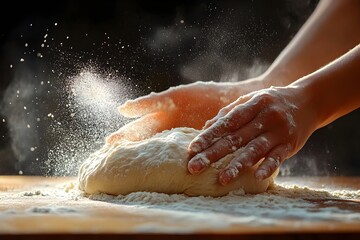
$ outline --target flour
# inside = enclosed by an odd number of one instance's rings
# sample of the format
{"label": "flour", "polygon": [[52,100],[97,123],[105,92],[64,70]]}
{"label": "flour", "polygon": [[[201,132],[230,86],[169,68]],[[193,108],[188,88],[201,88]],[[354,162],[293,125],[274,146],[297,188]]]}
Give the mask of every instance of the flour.
{"label": "flour", "polygon": [[[285,226],[291,230],[310,228],[315,224],[324,223],[331,228],[343,223],[360,224],[360,189],[353,189],[335,188],[330,186],[310,187],[305,184],[298,177],[295,181],[290,178],[279,177],[272,188],[265,192],[255,195],[246,193],[241,189],[233,191],[222,197],[206,197],[202,196],[190,197],[183,194],[169,194],[150,192],[135,192],[125,195],[117,195],[97,194],[85,195],[79,190],[75,180],[69,182],[65,184],[56,184],[52,183],[34,186],[29,189],[0,191],[0,233],[7,232],[20,233],[14,220],[28,219],[26,225],[31,225],[35,221],[40,221],[44,217],[56,217],[57,221],[51,222],[57,226],[67,226],[73,232],[81,232],[81,226],[89,226],[86,232],[97,231],[101,229],[110,229],[109,232],[119,232],[121,225],[113,224],[113,228],[83,224],[64,224],[70,221],[77,223],[89,221],[94,218],[101,219],[105,221],[117,221],[123,219],[125,215],[129,220],[135,218],[139,219],[133,228],[127,228],[126,232],[137,233],[141,232],[162,233],[192,233],[204,229],[223,230],[237,225],[241,231],[242,226],[259,227],[280,227]],[[42,222],[40,227],[45,230],[48,223]],[[34,231],[37,227],[33,227],[28,231]]]}
{"label": "flour", "polygon": [[40,190],[37,190],[33,192],[32,191],[28,192],[24,192],[24,196],[28,196],[43,195],[44,196],[41,192]]}
{"label": "flour", "polygon": [[31,214],[57,214],[55,215],[61,214],[65,214],[76,213],[77,211],[77,210],[73,208],[63,207],[49,206],[46,206],[42,207],[36,207],[27,209],[26,212],[27,212]]}
{"label": "flour", "polygon": [[[188,217],[188,221],[202,220],[214,226],[223,226],[225,222],[229,225],[237,223],[253,225],[273,225],[280,224],[282,220],[291,219],[305,220],[310,222],[322,220],[325,221],[360,221],[360,211],[352,213],[350,211],[336,207],[340,203],[348,202],[348,204],[360,204],[350,199],[360,199],[360,190],[355,191],[343,190],[329,191],[312,189],[307,187],[283,184],[277,184],[270,190],[265,193],[253,195],[247,194],[243,191],[234,191],[225,196],[217,198],[200,196],[198,197],[188,197],[182,194],[170,194],[141,192],[137,192],[126,195],[115,196],[103,194],[88,195],[89,199],[146,208],[173,212],[171,217],[181,219],[185,216]],[[319,207],[319,202],[329,206],[323,208]],[[224,220],[221,216],[225,215],[229,217]]]}

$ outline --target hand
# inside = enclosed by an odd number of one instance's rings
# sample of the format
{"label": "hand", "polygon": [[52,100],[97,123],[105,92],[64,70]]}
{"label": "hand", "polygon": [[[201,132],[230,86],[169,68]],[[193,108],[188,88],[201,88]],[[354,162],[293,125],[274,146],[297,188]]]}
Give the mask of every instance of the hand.
{"label": "hand", "polygon": [[112,143],[121,138],[125,138],[134,141],[145,139],[161,131],[177,127],[189,127],[201,129],[206,120],[210,119],[215,116],[220,109],[236,99],[239,96],[250,91],[245,91],[246,87],[238,83],[234,84],[228,84],[209,82],[198,82],[190,84],[174,87],[160,93],[152,93],[146,96],[133,100],[128,101],[119,108],[120,113],[126,117],[135,118],[140,117],[140,118],[124,126],[107,138],[107,143]]}
{"label": "hand", "polygon": [[240,98],[220,111],[216,117],[206,123],[204,131],[189,144],[189,153],[191,158],[188,164],[189,171],[193,174],[197,174],[201,172],[212,163],[231,153],[236,151],[234,159],[219,173],[219,182],[224,185],[228,184],[232,179],[236,178],[242,170],[253,166],[263,159],[255,173],[255,177],[260,180],[266,179],[272,175],[284,160],[295,154],[305,143],[308,138],[316,128],[314,113],[311,109],[311,105],[300,88],[294,88],[290,87],[278,88],[271,87],[271,88],[251,93]]}

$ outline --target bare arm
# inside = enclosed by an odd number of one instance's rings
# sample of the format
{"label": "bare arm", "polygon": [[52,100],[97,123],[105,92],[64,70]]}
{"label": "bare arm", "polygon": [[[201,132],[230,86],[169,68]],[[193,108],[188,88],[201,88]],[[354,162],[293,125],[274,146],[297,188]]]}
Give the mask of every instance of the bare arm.
{"label": "bare arm", "polygon": [[258,89],[273,86],[285,86],[302,77],[313,72],[344,54],[355,46],[360,42],[360,1],[352,0],[343,0],[339,1],[327,0],[321,0],[313,13],[286,48],[281,53],[265,73],[260,78],[261,81],[258,81]]}
{"label": "bare arm", "polygon": [[319,128],[352,111],[360,106],[360,44],[331,63],[320,69],[300,79],[285,87],[273,87],[248,94],[221,110],[211,123],[189,146],[190,155],[193,156],[188,165],[189,171],[194,174],[202,172],[211,163],[216,161],[222,157],[239,149],[231,163],[219,174],[219,183],[226,184],[239,175],[240,170],[253,166],[263,159],[255,174],[258,179],[264,179],[272,175],[282,162],[299,151],[313,132]]}
{"label": "bare arm", "polygon": [[303,91],[304,98],[307,98],[310,106],[315,109],[316,115],[315,120],[314,118],[316,129],[320,128],[330,123],[340,117],[354,110],[360,106],[360,44],[354,48],[343,56],[337,59],[331,63],[306,77],[295,82],[288,86],[299,88],[302,93]]}
{"label": "bare arm", "polygon": [[311,16],[293,39],[264,74],[256,78],[232,83],[205,83],[199,82],[187,85],[182,85],[157,94],[152,94],[129,101],[120,107],[120,112],[128,117],[141,117],[135,121],[125,126],[108,138],[108,142],[112,142],[119,138],[128,136],[129,139],[135,140],[149,137],[157,132],[175,127],[186,126],[200,129],[206,121],[214,117],[221,108],[236,100],[240,96],[271,86],[285,86],[306,75],[316,70],[340,56],[360,42],[360,1],[352,0],[322,0]]}

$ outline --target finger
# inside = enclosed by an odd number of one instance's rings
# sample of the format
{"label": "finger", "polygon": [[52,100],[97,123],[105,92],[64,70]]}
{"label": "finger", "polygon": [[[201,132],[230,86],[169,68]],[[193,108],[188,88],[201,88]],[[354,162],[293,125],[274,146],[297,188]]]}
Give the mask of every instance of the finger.
{"label": "finger", "polygon": [[286,158],[288,157],[290,150],[289,146],[284,144],[285,145],[280,145],[272,149],[267,155],[256,171],[255,174],[256,179],[261,180],[263,180],[271,176],[279,167]]}
{"label": "finger", "polygon": [[214,124],[218,119],[225,116],[231,109],[227,108],[222,108],[215,117],[205,122],[205,124],[203,128],[203,130],[208,128]]}
{"label": "finger", "polygon": [[236,131],[220,139],[208,148],[192,157],[188,164],[188,170],[193,174],[197,174],[201,172],[212,163],[229,154],[234,152],[242,146],[248,143],[248,142],[261,134],[263,130],[257,126],[261,123],[252,121],[239,130]]}
{"label": "finger", "polygon": [[238,99],[220,110],[217,115],[213,118],[207,121],[204,126],[203,129],[207,129],[208,128],[216,122],[219,118],[223,117],[230,112],[233,108],[249,99],[249,96],[247,95],[245,95],[238,98]]}
{"label": "finger", "polygon": [[137,141],[149,138],[155,134],[169,128],[169,115],[164,112],[158,112],[146,115],[126,125],[121,128],[116,132],[110,135],[106,140],[107,143],[112,144],[121,139],[126,139],[132,141]]}
{"label": "finger", "polygon": [[232,180],[237,177],[237,176],[242,169],[250,167],[254,165],[259,161],[271,150],[273,146],[269,140],[268,141],[269,135],[261,135],[248,143],[240,152],[219,174],[219,182],[224,185],[228,184]]}
{"label": "finger", "polygon": [[248,104],[238,105],[231,110],[227,115],[218,119],[212,126],[205,130],[201,133],[190,143],[188,152],[189,151],[190,155],[194,155],[200,152],[209,147],[220,138],[233,132],[252,120],[256,116],[257,112],[257,108],[255,104],[250,103]]}
{"label": "finger", "polygon": [[118,110],[123,116],[131,118],[139,117],[147,114],[159,111],[167,111],[171,110],[175,108],[175,103],[169,95],[167,91],[160,93],[152,93],[148,95],[138,98],[134,100],[129,100],[119,107],[118,106]]}
{"label": "finger", "polygon": [[201,172],[207,168],[210,164],[231,153],[235,151],[241,146],[242,138],[238,132],[233,135],[229,135],[221,139],[212,145],[211,147],[196,155],[189,161],[188,165],[188,169],[191,174],[197,174]]}
{"label": "finger", "polygon": [[113,144],[117,141],[124,138],[125,137],[123,131],[121,127],[117,132],[112,133],[110,136],[106,137],[106,143],[109,144]]}

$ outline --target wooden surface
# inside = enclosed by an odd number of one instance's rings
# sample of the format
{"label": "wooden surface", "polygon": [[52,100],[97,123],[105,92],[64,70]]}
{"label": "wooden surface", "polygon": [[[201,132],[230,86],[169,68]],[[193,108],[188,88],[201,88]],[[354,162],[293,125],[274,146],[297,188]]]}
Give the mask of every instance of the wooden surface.
{"label": "wooden surface", "polygon": [[[280,219],[278,224],[271,226],[235,224],[222,228],[213,228],[206,225],[190,223],[184,219],[177,219],[169,218],[167,213],[157,210],[133,206],[122,205],[104,201],[94,201],[82,196],[71,195],[64,190],[77,180],[73,178],[53,178],[18,176],[0,176],[0,237],[29,236],[45,236],[49,234],[65,234],[67,237],[88,234],[96,235],[101,234],[112,234],[107,237],[119,235],[136,239],[140,236],[154,238],[164,236],[168,237],[191,236],[195,234],[204,239],[209,239],[220,234],[224,238],[234,238],[238,235],[249,238],[253,236],[266,235],[268,239],[278,239],[290,235],[302,236],[308,239],[315,236],[318,240],[320,236],[326,238],[338,237],[339,234],[360,239],[360,220],[352,221],[335,222],[322,220],[312,221],[308,224],[302,219]],[[360,177],[326,177],[306,178],[278,178],[277,181],[305,185],[313,188],[360,190]],[[353,213],[360,214],[360,199],[353,199],[327,199],[314,199],[308,200],[316,203],[319,208],[338,208]],[[139,231],[139,226],[147,226],[160,227],[153,234]],[[48,194],[54,189],[62,194]],[[192,231],[186,231],[189,227]]]}

